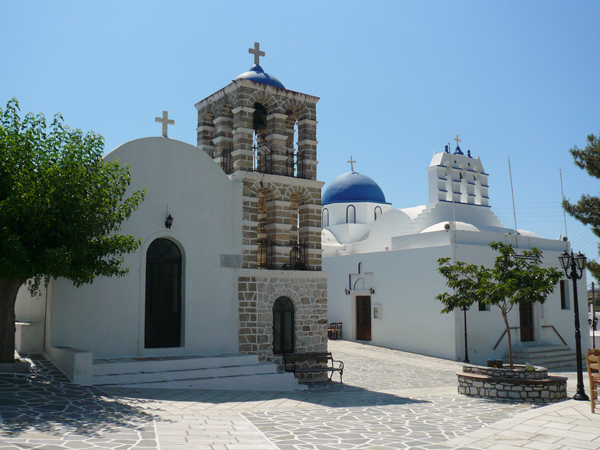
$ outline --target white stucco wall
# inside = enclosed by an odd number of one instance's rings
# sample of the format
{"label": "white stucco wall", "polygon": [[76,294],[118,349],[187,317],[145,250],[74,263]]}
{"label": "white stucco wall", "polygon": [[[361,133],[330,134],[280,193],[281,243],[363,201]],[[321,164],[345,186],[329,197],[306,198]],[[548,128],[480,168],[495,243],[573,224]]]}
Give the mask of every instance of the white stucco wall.
{"label": "white stucco wall", "polygon": [[[122,228],[122,234],[132,234],[142,239],[142,246],[134,254],[126,255],[124,265],[130,268],[129,274],[121,278],[99,278],[92,284],[76,288],[67,280],[61,279],[54,281],[49,345],[73,347],[91,352],[96,356],[121,356],[212,353],[237,350],[237,278],[234,269],[220,267],[220,254],[241,255],[242,184],[230,180],[211,158],[194,146],[166,138],[159,137],[134,140],[117,148],[106,156],[106,161],[117,157],[120,162],[131,166],[132,180],[130,192],[145,187],[147,191],[146,199]],[[153,240],[163,237],[177,242],[183,256],[183,317],[182,332],[183,348],[144,349],[145,263],[147,249]],[[169,213],[175,218],[171,230],[165,228],[165,219]]]}
{"label": "white stucco wall", "polygon": [[[461,311],[441,315],[442,304],[435,300],[435,296],[448,290],[444,280],[437,272],[437,258],[448,257],[461,261],[492,266],[497,254],[487,246],[494,240],[515,245],[522,249],[535,246],[543,250],[543,267],[559,267],[558,258],[564,247],[564,242],[531,237],[463,231],[442,231],[394,238],[394,250],[324,257],[324,269],[331,272],[328,285],[329,322],[344,322],[344,339],[356,339],[355,295],[369,295],[368,288],[372,287],[376,291],[371,297],[371,306],[381,305],[381,320],[372,320],[372,342],[378,345],[452,359],[464,359],[464,317]],[[490,358],[501,358],[507,353],[508,342],[506,335],[494,351],[495,346],[505,329],[499,308],[493,307],[488,311],[479,311],[476,304],[467,313],[469,359],[472,363],[483,364]],[[554,327],[571,348],[575,349],[572,294],[570,310],[561,310],[559,286],[547,299],[544,305],[534,305],[534,342],[556,345],[562,345],[560,338],[550,325]],[[585,283],[584,279],[578,282],[579,301],[582,329],[586,328]],[[366,291],[352,291],[355,287],[348,281],[358,276],[358,263],[369,285]],[[515,306],[508,317],[510,326],[519,327],[519,307]],[[513,331],[513,345],[520,343],[519,332]],[[584,352],[590,345],[585,337],[581,342]],[[351,289],[350,295],[345,294],[344,289]]]}

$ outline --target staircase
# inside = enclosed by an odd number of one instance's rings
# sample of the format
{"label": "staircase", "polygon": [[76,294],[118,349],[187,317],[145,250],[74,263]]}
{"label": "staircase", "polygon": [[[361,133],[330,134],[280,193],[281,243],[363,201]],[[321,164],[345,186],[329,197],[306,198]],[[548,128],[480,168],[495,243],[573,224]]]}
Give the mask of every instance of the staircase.
{"label": "staircase", "polygon": [[[513,363],[523,365],[529,362],[531,365],[544,367],[550,369],[571,369],[576,367],[576,352],[568,346],[563,345],[559,346],[555,345],[533,345],[529,346],[518,346],[513,348]],[[505,357],[505,361],[508,361],[508,353]]]}
{"label": "staircase", "polygon": [[250,390],[291,391],[306,389],[305,385],[300,385],[292,373],[277,373],[275,364],[259,363],[257,355],[239,354],[203,355],[188,356],[121,358],[95,358],[93,365],[93,385],[109,387],[196,389]]}

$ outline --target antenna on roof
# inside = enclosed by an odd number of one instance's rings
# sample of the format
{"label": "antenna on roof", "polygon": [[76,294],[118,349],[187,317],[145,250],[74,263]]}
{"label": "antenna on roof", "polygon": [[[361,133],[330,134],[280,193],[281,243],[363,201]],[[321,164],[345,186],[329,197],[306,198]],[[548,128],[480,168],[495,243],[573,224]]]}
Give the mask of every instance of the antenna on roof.
{"label": "antenna on roof", "polygon": [[[511,169],[510,158],[508,158],[509,173],[511,186],[511,190],[513,207],[513,211],[515,227],[516,234],[518,237],[518,232],[516,214],[515,202],[514,197],[514,193],[512,175]],[[518,249],[518,244],[517,247]]]}
{"label": "antenna on roof", "polygon": [[[561,206],[563,206],[563,211],[565,230],[565,240],[566,240],[568,235],[567,231],[566,212],[563,205],[561,203]],[[565,199],[564,194],[563,186],[562,173],[560,168],[559,171],[561,185],[561,189],[562,201],[564,202]]]}

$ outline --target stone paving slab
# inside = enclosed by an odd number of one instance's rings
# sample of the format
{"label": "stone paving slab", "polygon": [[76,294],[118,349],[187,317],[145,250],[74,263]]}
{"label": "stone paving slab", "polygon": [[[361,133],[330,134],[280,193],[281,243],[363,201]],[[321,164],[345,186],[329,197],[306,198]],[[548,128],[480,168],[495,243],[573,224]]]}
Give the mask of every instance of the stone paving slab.
{"label": "stone paving slab", "polygon": [[[492,448],[498,450],[515,448],[546,449],[587,448],[600,449],[600,431],[595,433],[600,415],[590,415],[588,402],[562,403],[539,408],[528,404],[492,401],[457,395],[456,374],[462,367],[462,363],[345,341],[332,341],[329,346],[336,358],[345,361],[344,385],[336,381],[309,385],[309,389],[301,392],[276,392],[113,388],[102,389],[73,385],[49,363],[35,357],[36,371],[31,375],[0,375],[0,449],[124,449],[297,450],[412,449],[435,450]],[[574,389],[573,372],[562,375],[570,377],[569,388]]]}

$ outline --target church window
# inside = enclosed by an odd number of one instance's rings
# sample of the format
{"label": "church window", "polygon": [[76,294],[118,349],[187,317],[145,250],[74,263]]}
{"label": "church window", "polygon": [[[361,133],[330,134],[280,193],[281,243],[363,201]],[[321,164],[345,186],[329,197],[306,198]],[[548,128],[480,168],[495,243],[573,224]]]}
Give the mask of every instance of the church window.
{"label": "church window", "polygon": [[356,211],[354,206],[353,205],[349,205],[347,208],[346,215],[346,222],[349,223],[356,223]]}
{"label": "church window", "polygon": [[490,305],[484,302],[480,301],[478,303],[478,310],[481,311],[489,311],[490,309]]}
{"label": "church window", "polygon": [[294,306],[292,301],[287,297],[280,297],[275,301],[272,312],[273,312],[273,354],[294,353],[294,342],[295,338],[294,327]]}
{"label": "church window", "polygon": [[181,252],[176,244],[171,240],[160,238],[152,242],[147,252],[146,261],[145,319],[145,348],[158,348],[177,347],[181,346],[182,264]]}
{"label": "church window", "polygon": [[361,274],[362,268],[362,262],[359,262],[358,267],[358,274]]}
{"label": "church window", "polygon": [[327,208],[324,208],[322,212],[322,227],[328,227],[329,225],[329,212]]}
{"label": "church window", "polygon": [[374,211],[374,220],[378,220],[376,219],[382,214],[382,210],[381,207],[377,206]]}
{"label": "church window", "polygon": [[560,291],[561,305],[561,309],[566,310],[570,309],[570,304],[569,289],[568,280],[561,280],[560,283]]}

